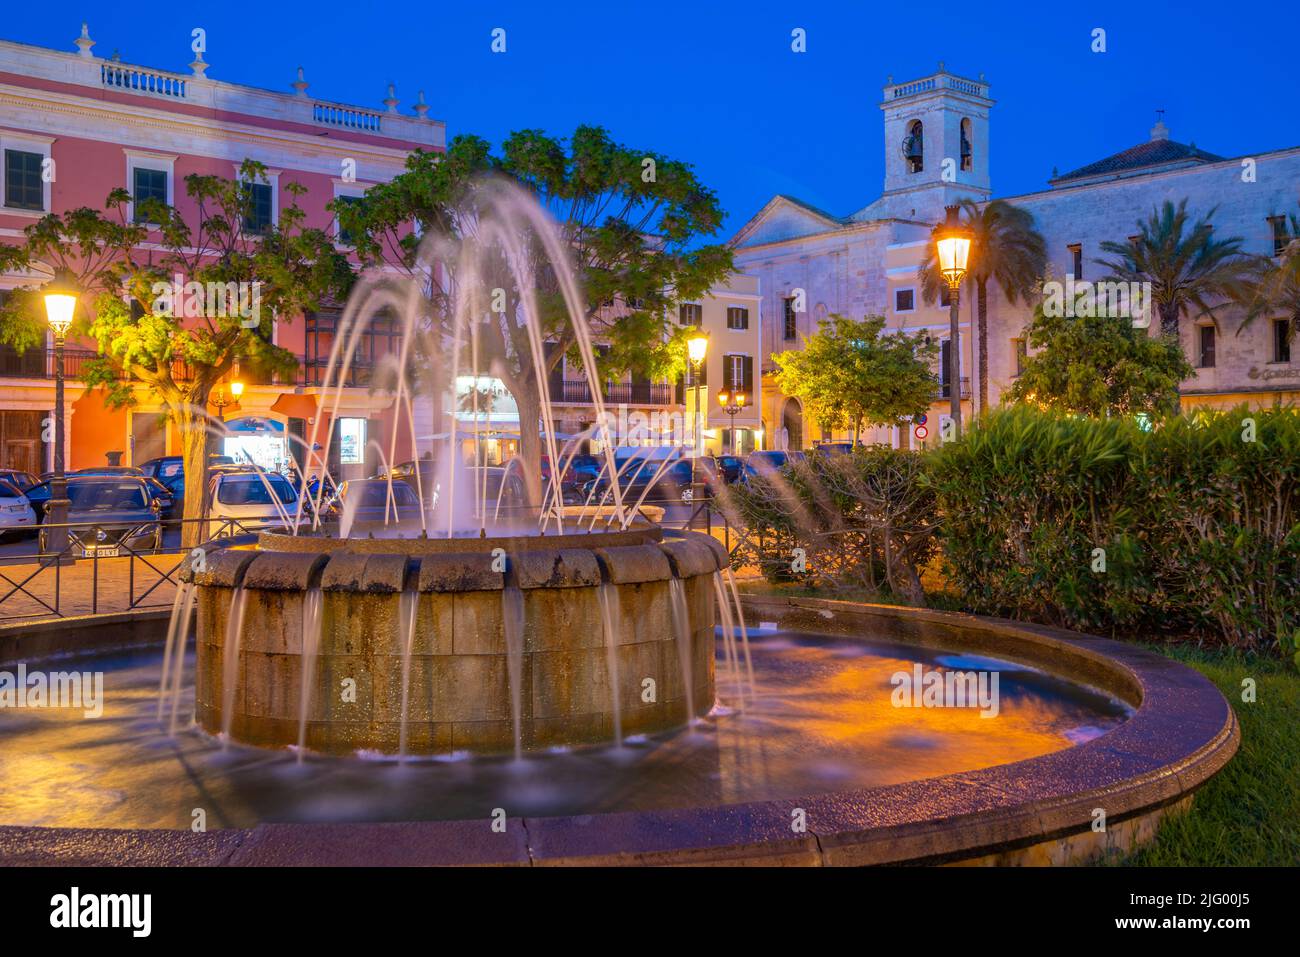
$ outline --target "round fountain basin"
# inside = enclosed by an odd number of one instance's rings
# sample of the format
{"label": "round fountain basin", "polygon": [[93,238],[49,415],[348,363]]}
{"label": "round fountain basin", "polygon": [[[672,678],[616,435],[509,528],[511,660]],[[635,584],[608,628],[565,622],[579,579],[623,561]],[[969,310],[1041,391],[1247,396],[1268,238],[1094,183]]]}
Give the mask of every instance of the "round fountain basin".
{"label": "round fountain basin", "polygon": [[[263,535],[255,548],[225,548],[206,556],[202,571],[187,569],[181,576],[197,588],[195,719],[205,731],[259,747],[303,747],[321,753],[492,754],[607,743],[620,736],[670,731],[710,708],[714,700],[714,575],[727,563],[724,549],[710,536],[688,533],[667,538],[648,525],[621,532],[464,539],[336,539]],[[674,589],[684,604],[686,628],[674,628]]]}

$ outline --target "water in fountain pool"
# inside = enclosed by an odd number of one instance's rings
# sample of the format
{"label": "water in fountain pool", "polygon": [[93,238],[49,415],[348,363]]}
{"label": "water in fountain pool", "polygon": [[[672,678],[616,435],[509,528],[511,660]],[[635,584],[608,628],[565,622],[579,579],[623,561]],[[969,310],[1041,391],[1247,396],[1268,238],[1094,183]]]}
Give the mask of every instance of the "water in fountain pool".
{"label": "water in fountain pool", "polygon": [[[248,826],[263,821],[367,821],[480,818],[501,806],[510,814],[551,815],[745,802],[896,783],[1021,760],[1094,738],[1124,720],[1129,709],[1104,695],[1013,663],[986,658],[974,663],[933,650],[888,643],[756,629],[751,637],[757,691],[742,713],[713,713],[677,734],[625,741],[623,747],[546,752],[517,760],[451,756],[407,761],[305,756],[229,745],[189,728],[173,738],[157,725],[155,696],[163,651],[120,655],[79,662],[76,666],[105,672],[105,713],[98,720],[59,710],[14,711],[0,727],[0,824],[188,828],[194,808],[205,808],[210,827]],[[975,666],[999,671],[1001,700],[997,719],[981,718],[977,709],[892,707],[890,677],[919,663],[930,669]],[[182,713],[188,713],[194,689],[186,685]]]}

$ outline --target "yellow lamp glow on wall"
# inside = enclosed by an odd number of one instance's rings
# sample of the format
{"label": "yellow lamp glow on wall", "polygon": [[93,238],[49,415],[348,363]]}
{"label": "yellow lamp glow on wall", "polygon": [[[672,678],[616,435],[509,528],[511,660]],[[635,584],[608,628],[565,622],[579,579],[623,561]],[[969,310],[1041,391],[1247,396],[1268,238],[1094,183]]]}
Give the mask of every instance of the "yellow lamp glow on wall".
{"label": "yellow lamp glow on wall", "polygon": [[972,238],[971,230],[962,224],[958,215],[959,207],[955,206],[947,206],[947,219],[936,234],[936,245],[940,271],[948,285],[954,288],[960,284],[967,271]]}

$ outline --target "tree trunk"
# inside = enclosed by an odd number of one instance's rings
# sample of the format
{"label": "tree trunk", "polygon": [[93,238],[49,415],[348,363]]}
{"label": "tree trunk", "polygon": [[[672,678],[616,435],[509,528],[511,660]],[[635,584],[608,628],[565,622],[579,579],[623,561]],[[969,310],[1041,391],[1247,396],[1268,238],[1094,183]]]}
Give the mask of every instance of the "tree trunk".
{"label": "tree trunk", "polygon": [[988,327],[987,319],[988,309],[988,290],[986,281],[978,281],[977,286],[977,337],[979,392],[978,405],[975,415],[983,415],[988,409]]}
{"label": "tree trunk", "polygon": [[[198,519],[206,516],[206,498],[208,447],[208,433],[207,424],[203,417],[187,406],[182,406],[174,416],[180,436],[185,482],[184,501],[182,514],[184,519]],[[202,522],[191,521],[183,523],[181,541],[183,547],[188,549],[197,545],[207,537]]]}
{"label": "tree trunk", "polygon": [[[520,450],[521,468],[527,499],[527,504],[533,508],[541,504],[542,486],[540,468],[542,449],[539,427],[541,416],[541,398],[538,389],[529,377],[526,381],[516,382],[512,393],[517,405],[519,417]],[[558,469],[558,463],[552,463],[552,470]]]}

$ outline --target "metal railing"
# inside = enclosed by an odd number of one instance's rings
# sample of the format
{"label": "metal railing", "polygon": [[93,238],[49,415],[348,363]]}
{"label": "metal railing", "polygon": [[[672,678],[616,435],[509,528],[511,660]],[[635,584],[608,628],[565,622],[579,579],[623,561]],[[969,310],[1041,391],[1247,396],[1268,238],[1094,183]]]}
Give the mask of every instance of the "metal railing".
{"label": "metal railing", "polygon": [[[33,531],[67,530],[70,551],[59,553],[44,551],[45,535],[40,533],[38,549],[33,553],[15,555],[0,559],[0,621],[98,614],[104,609],[117,612],[170,606],[173,597],[163,586],[178,584],[176,574],[194,547],[203,547],[260,530],[248,527],[236,519],[197,518],[144,521],[134,525],[159,528],[158,547],[137,547],[131,543],[142,535],[125,533],[112,545],[99,545],[99,532],[119,532],[127,523],[76,523],[42,524]],[[171,529],[182,539],[184,526],[200,523],[202,541],[196,546],[166,545],[163,540]],[[68,569],[80,569],[89,564],[89,581],[83,573],[73,576],[64,573]],[[73,596],[66,592],[76,587],[76,607],[69,611],[68,605]],[[26,610],[16,607],[26,601]],[[114,574],[106,574],[106,565]]]}
{"label": "metal railing", "polygon": [[[602,391],[603,402],[618,404],[674,404],[674,385],[664,383],[633,382],[629,383],[607,383]],[[592,391],[588,382],[584,380],[563,380],[557,389],[554,384],[550,390],[552,401],[579,403],[592,403]]]}

